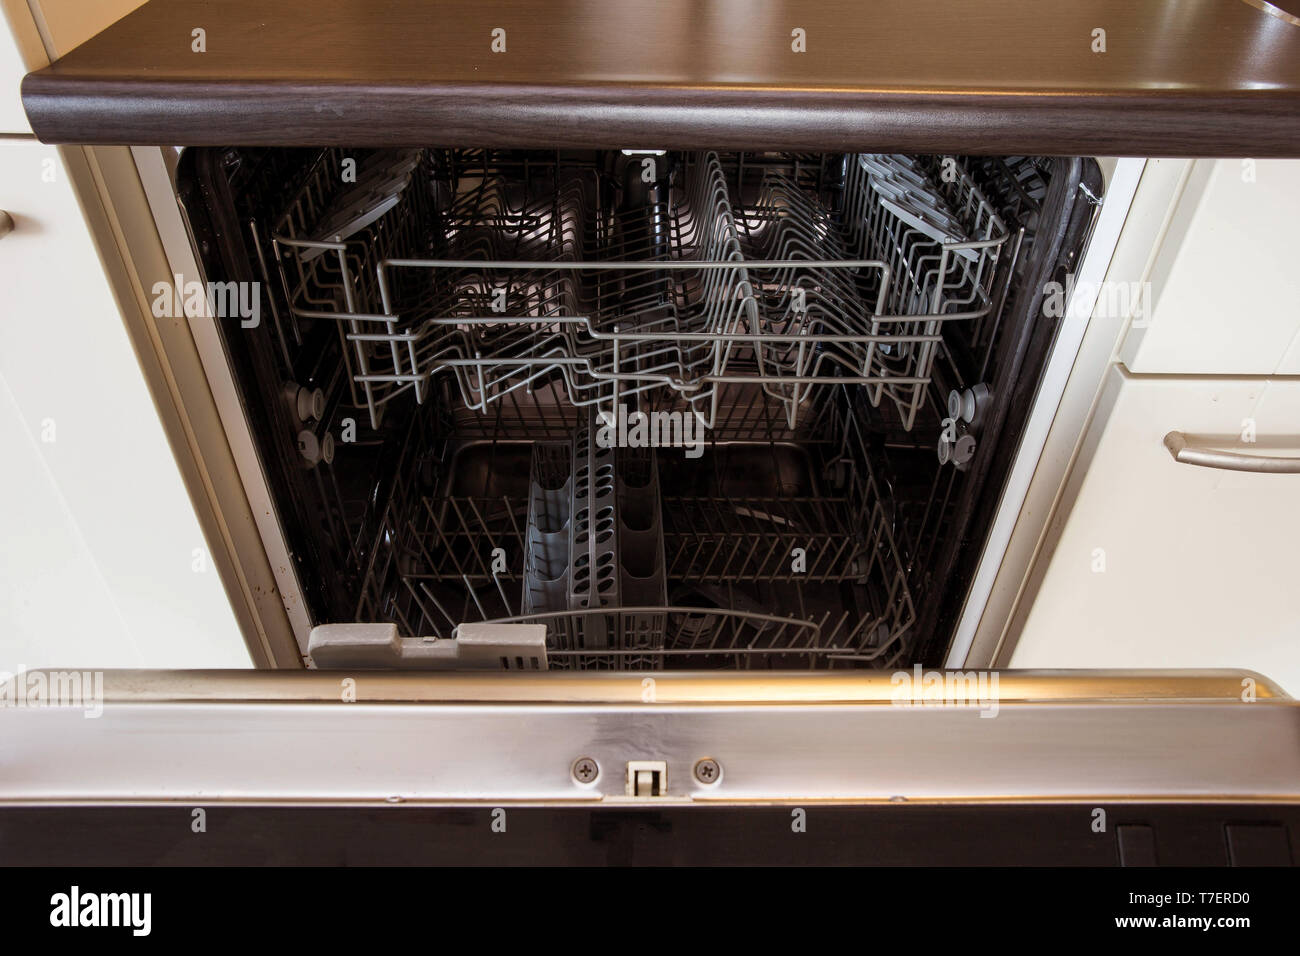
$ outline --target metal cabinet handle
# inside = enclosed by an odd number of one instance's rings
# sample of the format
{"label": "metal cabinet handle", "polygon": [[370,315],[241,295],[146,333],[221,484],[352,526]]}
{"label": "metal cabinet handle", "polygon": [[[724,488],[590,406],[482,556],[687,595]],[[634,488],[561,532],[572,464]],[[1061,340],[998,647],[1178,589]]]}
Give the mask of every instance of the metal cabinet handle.
{"label": "metal cabinet handle", "polygon": [[1165,435],[1163,442],[1176,461],[1186,464],[1242,472],[1285,474],[1300,474],[1300,458],[1289,458],[1248,455],[1214,449],[1193,447],[1188,445],[1186,435],[1179,431],[1172,431]]}
{"label": "metal cabinet handle", "polygon": [[14,222],[10,214],[4,210],[0,210],[0,238],[2,238],[14,229]]}

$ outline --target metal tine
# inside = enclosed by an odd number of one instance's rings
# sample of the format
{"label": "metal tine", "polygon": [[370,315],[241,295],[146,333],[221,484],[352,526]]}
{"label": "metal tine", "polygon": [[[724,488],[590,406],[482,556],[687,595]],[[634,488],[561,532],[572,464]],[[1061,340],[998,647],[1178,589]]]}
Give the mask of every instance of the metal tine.
{"label": "metal tine", "polygon": [[[497,573],[494,569],[491,573],[493,581],[496,585],[499,594],[508,615],[514,611],[502,585]],[[522,613],[522,594],[519,603],[519,613]]]}
{"label": "metal tine", "polygon": [[472,600],[478,611],[480,616],[480,620],[488,620],[489,616],[480,601],[476,590],[469,580],[468,575],[463,575],[462,578],[467,594]]}
{"label": "metal tine", "polygon": [[[450,627],[454,629],[460,623],[457,618],[446,611],[446,610],[433,594],[431,590],[426,582],[420,581],[419,587],[434,606],[447,620]],[[426,619],[431,620],[431,615],[426,615]]]}

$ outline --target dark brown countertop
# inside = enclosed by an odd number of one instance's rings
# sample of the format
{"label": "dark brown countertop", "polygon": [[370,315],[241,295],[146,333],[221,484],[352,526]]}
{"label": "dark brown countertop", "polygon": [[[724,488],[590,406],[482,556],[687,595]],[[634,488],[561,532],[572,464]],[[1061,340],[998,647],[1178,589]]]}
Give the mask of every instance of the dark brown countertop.
{"label": "dark brown countertop", "polygon": [[[603,0],[154,0],[23,83],[24,101],[36,134],[47,142],[219,145],[289,144],[786,148],[1130,155],[1300,156],[1300,18],[1258,0]],[[206,53],[191,51],[191,30],[206,29]],[[794,29],[806,31],[806,53],[791,51]],[[506,52],[492,52],[493,29],[504,28]],[[1105,52],[1093,52],[1097,28],[1105,29]]]}

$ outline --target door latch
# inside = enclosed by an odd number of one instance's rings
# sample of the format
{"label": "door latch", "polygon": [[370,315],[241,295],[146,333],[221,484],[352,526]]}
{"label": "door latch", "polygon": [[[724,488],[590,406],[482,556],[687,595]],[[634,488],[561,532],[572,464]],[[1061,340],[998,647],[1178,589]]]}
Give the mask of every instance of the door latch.
{"label": "door latch", "polygon": [[666,783],[666,761],[629,761],[627,765],[626,792],[628,796],[639,797],[657,797],[666,795],[667,790]]}

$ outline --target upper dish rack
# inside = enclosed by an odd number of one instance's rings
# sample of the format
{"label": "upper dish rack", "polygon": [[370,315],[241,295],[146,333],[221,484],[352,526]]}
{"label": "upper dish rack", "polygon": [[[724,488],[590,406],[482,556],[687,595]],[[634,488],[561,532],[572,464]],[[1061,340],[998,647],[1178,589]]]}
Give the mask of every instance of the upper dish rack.
{"label": "upper dish rack", "polygon": [[863,384],[873,406],[887,398],[909,430],[924,399],[945,322],[972,320],[988,313],[1007,229],[963,168],[951,159],[928,164],[897,155],[847,155],[838,195],[830,204],[777,168],[767,169],[751,202],[737,202],[744,185],[730,180],[717,152],[691,155],[652,185],[645,202],[611,210],[603,174],[591,164],[529,160],[521,183],[519,171],[485,153],[480,166],[450,169],[441,153],[413,150],[375,154],[358,166],[354,183],[340,184],[341,153],[327,151],[271,231],[285,295],[294,318],[337,321],[355,405],[366,407],[376,428],[385,406],[407,391],[423,403],[440,372],[453,377],[466,408],[482,412],[517,390],[556,389],[577,407],[684,403],[708,429],[717,424],[722,384],[756,384],[780,405],[791,428],[814,387],[829,384]]}

